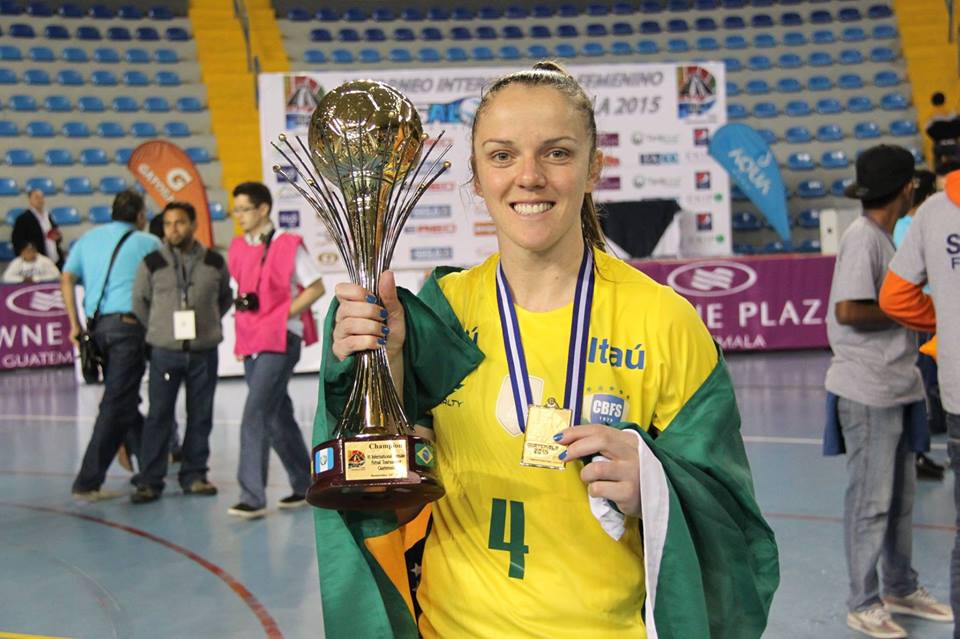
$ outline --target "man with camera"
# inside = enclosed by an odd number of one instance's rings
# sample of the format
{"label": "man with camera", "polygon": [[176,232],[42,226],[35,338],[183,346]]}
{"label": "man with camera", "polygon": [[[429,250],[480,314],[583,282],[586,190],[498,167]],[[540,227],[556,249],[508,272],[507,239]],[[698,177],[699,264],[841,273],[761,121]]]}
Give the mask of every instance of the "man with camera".
{"label": "man with camera", "polygon": [[222,340],[221,319],[233,302],[229,273],[221,255],[194,240],[196,213],[191,203],[174,201],[167,204],[162,213],[165,244],[159,249],[146,256],[138,269],[133,290],[133,312],[147,329],[146,340],[150,346],[149,411],[144,426],[140,452],[140,472],[134,479],[136,489],[130,500],[138,505],[160,499],[167,470],[169,446],[177,394],[182,383],[186,388],[187,425],[182,446],[179,482],[186,495],[217,495],[217,488],[207,480],[210,434],[212,427],[214,393],[217,382],[218,358],[217,346]]}
{"label": "man with camera", "polygon": [[302,434],[294,417],[292,401],[286,388],[299,357],[304,334],[304,321],[312,322],[309,307],[325,293],[319,270],[307,252],[299,235],[275,229],[269,216],[273,201],[269,189],[261,183],[246,181],[233,190],[235,215],[245,234],[235,238],[228,252],[229,271],[238,284],[235,321],[236,331],[235,353],[243,358],[248,394],[243,411],[238,479],[241,490],[240,501],[227,511],[232,515],[248,519],[260,518],[266,514],[265,490],[270,446],[276,451],[290,479],[293,493],[279,501],[279,508],[295,508],[305,505],[305,494],[310,482],[309,454]]}
{"label": "man with camera", "polygon": [[112,206],[112,223],[90,230],[79,239],[70,252],[61,277],[61,287],[71,327],[70,340],[78,346],[81,327],[77,311],[75,288],[78,284],[84,287],[84,307],[88,329],[103,360],[104,391],[91,437],[72,489],[75,498],[85,501],[95,501],[120,496],[117,492],[100,490],[109,466],[125,439],[131,443],[130,449],[136,452],[143,420],[138,407],[140,401],[139,388],[145,368],[144,345],[144,328],[132,312],[132,289],[137,268],[144,257],[161,246],[157,238],[143,231],[147,221],[143,196],[133,191],[124,191],[116,196]]}

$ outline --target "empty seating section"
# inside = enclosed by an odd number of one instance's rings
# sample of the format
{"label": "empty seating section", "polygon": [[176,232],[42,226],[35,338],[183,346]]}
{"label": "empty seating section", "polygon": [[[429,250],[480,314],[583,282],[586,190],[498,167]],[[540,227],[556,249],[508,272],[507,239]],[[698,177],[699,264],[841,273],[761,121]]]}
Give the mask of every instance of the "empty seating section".
{"label": "empty seating section", "polygon": [[[189,20],[160,6],[148,11],[130,6],[96,5],[91,8],[24,0],[0,1],[0,139],[0,210],[23,207],[25,189],[39,188],[48,194],[48,208],[70,241],[92,224],[109,222],[111,197],[124,188],[139,187],[126,166],[133,149],[146,140],[166,137],[181,146],[196,163],[221,220],[226,218],[219,200],[225,200],[215,142]],[[362,27],[359,42],[391,41],[391,36]],[[9,239],[9,225],[0,230],[0,244]]]}

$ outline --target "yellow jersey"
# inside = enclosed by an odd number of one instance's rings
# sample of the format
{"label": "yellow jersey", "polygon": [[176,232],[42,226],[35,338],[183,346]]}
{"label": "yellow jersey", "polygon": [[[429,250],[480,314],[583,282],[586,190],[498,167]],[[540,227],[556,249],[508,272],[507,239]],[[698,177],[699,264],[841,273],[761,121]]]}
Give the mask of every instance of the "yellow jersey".
{"label": "yellow jersey", "polygon": [[[577,461],[560,470],[520,466],[523,436],[518,423],[498,312],[495,280],[499,257],[495,254],[478,267],[444,276],[438,283],[462,325],[486,357],[432,413],[437,445],[438,470],[447,492],[433,507],[432,529],[426,541],[417,599],[421,607],[420,630],[425,639],[540,637],[544,639],[646,637],[641,611],[645,596],[643,558],[639,521],[627,519],[626,532],[618,542],[610,537],[590,512],[586,487],[579,475],[583,465]],[[664,430],[718,363],[714,342],[692,306],[677,294],[617,259],[595,250],[596,279],[590,318],[581,424],[627,422]],[[543,405],[550,396],[563,403],[570,327],[574,303],[545,313],[516,309],[534,403]]]}

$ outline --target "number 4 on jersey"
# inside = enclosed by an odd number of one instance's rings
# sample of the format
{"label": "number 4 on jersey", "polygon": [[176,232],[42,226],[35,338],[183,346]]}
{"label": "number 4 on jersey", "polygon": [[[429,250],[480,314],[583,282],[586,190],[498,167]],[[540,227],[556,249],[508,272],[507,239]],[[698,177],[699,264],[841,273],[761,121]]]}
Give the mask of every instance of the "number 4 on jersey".
{"label": "number 4 on jersey", "polygon": [[507,503],[505,499],[492,499],[491,520],[488,547],[493,550],[508,551],[510,555],[508,577],[523,580],[524,574],[525,559],[524,555],[529,552],[529,548],[524,543],[525,528],[524,515],[524,503],[517,501],[510,501],[510,523],[509,527],[510,535],[509,543],[506,539],[506,517]]}

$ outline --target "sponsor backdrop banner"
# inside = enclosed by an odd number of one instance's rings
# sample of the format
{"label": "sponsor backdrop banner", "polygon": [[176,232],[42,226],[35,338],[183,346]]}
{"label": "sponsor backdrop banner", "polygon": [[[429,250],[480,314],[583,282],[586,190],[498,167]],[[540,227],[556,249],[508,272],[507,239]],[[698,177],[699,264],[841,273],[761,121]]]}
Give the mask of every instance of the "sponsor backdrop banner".
{"label": "sponsor backdrop banner", "polygon": [[200,175],[190,157],[179,147],[172,143],[162,140],[154,140],[142,144],[133,151],[128,162],[128,168],[154,200],[161,208],[171,201],[184,201],[193,205],[196,210],[196,220],[197,224],[195,238],[209,248],[213,245],[213,233],[206,191]]}
{"label": "sponsor backdrop banner", "polygon": [[670,286],[693,304],[713,336],[726,351],[813,348],[828,348],[825,323],[830,289],[835,260],[835,256],[797,256],[711,259],[707,260],[634,261],[633,265],[659,282]]}
{"label": "sponsor backdrop banner", "polygon": [[[310,116],[323,93],[348,80],[362,78],[381,80],[401,90],[418,107],[426,132],[433,137],[445,130],[443,140],[452,168],[426,192],[408,221],[394,257],[393,269],[424,271],[437,264],[474,265],[496,250],[493,225],[481,201],[469,187],[469,132],[482,89],[492,78],[520,68],[450,67],[397,70],[381,69],[259,75],[260,121],[264,182],[274,190],[276,224],[304,235],[308,249],[330,276],[329,289],[344,269],[317,216],[291,185],[273,173],[272,166],[279,163],[292,179],[303,180],[271,145],[282,134],[306,136]],[[571,71],[595,101],[598,127],[598,143],[607,158],[596,196],[598,202],[618,202],[660,198],[675,198],[683,209],[694,214],[698,224],[682,227],[684,249],[693,255],[727,255],[731,254],[729,184],[726,172],[708,155],[711,134],[726,122],[724,69],[721,62],[657,64],[618,64],[570,66]]]}
{"label": "sponsor backdrop banner", "polygon": [[58,282],[33,284],[0,284],[0,369],[29,368],[68,365],[74,361],[73,347],[69,339],[70,326]]}

